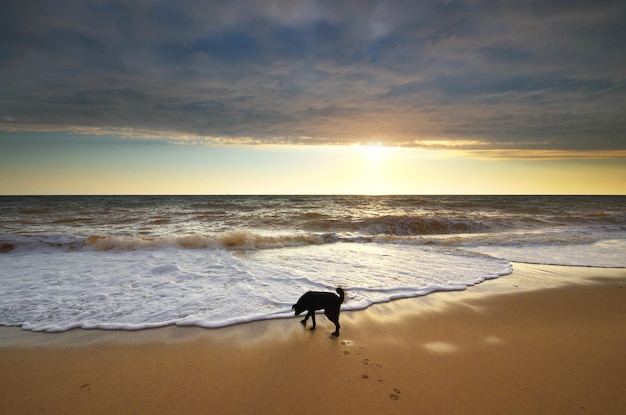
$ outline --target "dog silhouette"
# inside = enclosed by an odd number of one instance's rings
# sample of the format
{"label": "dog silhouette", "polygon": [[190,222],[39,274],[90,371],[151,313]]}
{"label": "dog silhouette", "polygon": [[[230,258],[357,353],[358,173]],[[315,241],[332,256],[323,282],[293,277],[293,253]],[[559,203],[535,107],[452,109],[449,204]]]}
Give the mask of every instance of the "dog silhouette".
{"label": "dog silhouette", "polygon": [[291,308],[295,311],[295,315],[299,315],[306,310],[307,313],[301,324],[306,327],[306,322],[310,316],[312,319],[312,324],[311,331],[316,329],[315,311],[323,309],[324,313],[331,322],[333,322],[336,328],[332,335],[338,338],[340,326],[339,321],[340,307],[344,299],[344,290],[341,288],[336,288],[337,295],[331,292],[321,292],[309,291],[302,295],[297,302]]}

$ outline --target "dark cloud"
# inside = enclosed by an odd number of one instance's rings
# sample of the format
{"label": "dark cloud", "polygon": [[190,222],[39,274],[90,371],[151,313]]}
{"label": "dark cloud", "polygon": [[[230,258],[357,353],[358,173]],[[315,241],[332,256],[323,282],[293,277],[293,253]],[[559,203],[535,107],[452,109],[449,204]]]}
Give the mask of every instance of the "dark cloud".
{"label": "dark cloud", "polygon": [[338,2],[284,1],[63,1],[8,1],[0,18],[0,129],[114,131],[135,136],[207,139],[215,142],[337,144],[373,142],[407,146],[426,146],[428,142],[455,141],[464,148],[583,150],[624,150],[625,138],[626,43],[626,4],[619,1],[346,1]]}

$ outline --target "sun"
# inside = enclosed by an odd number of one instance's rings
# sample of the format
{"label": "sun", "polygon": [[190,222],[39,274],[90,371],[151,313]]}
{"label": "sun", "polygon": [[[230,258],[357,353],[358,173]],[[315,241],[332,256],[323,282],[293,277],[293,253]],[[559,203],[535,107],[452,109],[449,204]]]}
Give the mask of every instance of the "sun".
{"label": "sun", "polygon": [[355,144],[354,147],[355,151],[354,166],[352,173],[353,181],[352,188],[356,193],[365,194],[389,194],[392,189],[392,180],[393,167],[390,163],[392,148],[386,147],[379,143]]}
{"label": "sun", "polygon": [[355,147],[361,151],[363,158],[372,163],[377,162],[375,163],[381,162],[385,159],[389,151],[389,148],[384,146],[380,143],[369,143],[364,145],[362,144],[356,144]]}

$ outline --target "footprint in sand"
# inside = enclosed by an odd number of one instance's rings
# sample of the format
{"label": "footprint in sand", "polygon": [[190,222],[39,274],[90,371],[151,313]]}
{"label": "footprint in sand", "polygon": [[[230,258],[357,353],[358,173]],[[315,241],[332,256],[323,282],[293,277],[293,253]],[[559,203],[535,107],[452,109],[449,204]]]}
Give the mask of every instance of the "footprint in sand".
{"label": "footprint in sand", "polygon": [[[345,347],[351,347],[353,344],[353,342],[349,340],[342,340],[340,344]],[[347,356],[351,354],[351,352],[347,350],[345,350],[344,349],[343,354]]]}
{"label": "footprint in sand", "polygon": [[[361,373],[361,379],[366,380],[370,378],[367,367],[371,364],[371,359],[367,358],[361,359],[361,363],[364,367],[365,373]],[[352,340],[344,340],[340,342],[341,346],[348,347],[354,346]],[[365,347],[359,345],[359,351],[357,351],[357,355],[361,355],[361,351],[365,350]],[[343,350],[342,353],[346,356],[350,356],[351,352],[347,350]],[[375,364],[376,369],[382,369],[383,365],[381,364]],[[378,378],[377,383],[383,384],[385,380]],[[397,398],[391,398],[396,400]]]}
{"label": "footprint in sand", "polygon": [[394,392],[390,394],[390,399],[395,400],[399,400],[400,396],[400,390],[398,388],[394,388],[393,391]]}

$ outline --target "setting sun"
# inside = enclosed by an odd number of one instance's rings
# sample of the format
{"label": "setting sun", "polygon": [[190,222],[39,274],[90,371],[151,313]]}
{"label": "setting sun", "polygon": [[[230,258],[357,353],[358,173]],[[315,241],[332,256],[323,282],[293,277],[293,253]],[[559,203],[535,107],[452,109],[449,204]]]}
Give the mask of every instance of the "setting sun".
{"label": "setting sun", "polygon": [[362,153],[363,157],[367,159],[372,162],[377,161],[384,159],[387,154],[391,149],[387,147],[382,146],[379,142],[375,144],[370,144],[364,145],[358,144],[354,146],[357,149]]}

